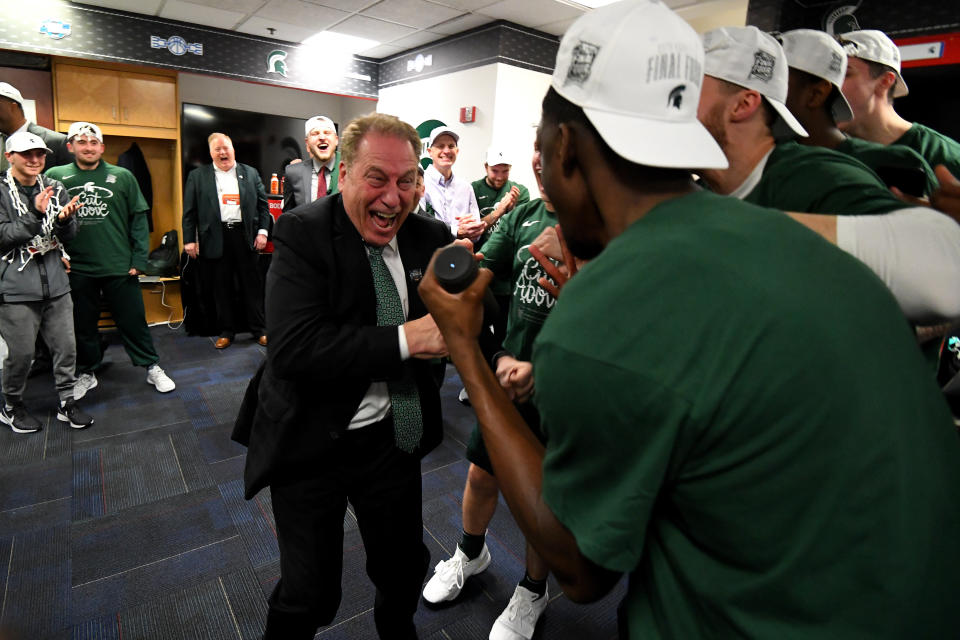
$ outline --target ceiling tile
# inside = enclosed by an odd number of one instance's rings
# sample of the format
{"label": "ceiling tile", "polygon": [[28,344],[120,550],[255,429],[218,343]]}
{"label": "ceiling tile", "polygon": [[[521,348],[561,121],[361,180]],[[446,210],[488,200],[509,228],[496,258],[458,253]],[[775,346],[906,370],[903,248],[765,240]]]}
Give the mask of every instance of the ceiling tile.
{"label": "ceiling tile", "polygon": [[441,39],[446,36],[425,31],[421,31],[390,42],[390,44],[399,46],[404,49],[408,49],[416,47]]}
{"label": "ceiling tile", "polygon": [[584,11],[553,0],[525,0],[521,2],[514,0],[504,0],[477,11],[493,18],[507,20],[521,25],[542,24],[546,16],[552,22],[582,16]]}
{"label": "ceiling tile", "polygon": [[564,20],[536,26],[534,28],[547,33],[558,36],[562,36],[565,31],[579,18],[575,17]]}
{"label": "ceiling tile", "polygon": [[379,46],[358,53],[358,55],[380,59],[389,57],[402,51],[402,47],[391,45],[377,45]]}
{"label": "ceiling tile", "polygon": [[231,29],[245,17],[245,13],[225,10],[194,4],[180,0],[167,0],[159,14],[163,18],[210,26],[225,29]]}
{"label": "ceiling tile", "polygon": [[314,4],[333,8],[352,13],[358,12],[382,0],[305,0]]}
{"label": "ceiling tile", "polygon": [[[240,25],[236,30],[243,33],[282,40],[290,42],[299,42],[317,33],[316,27],[304,27],[266,19],[257,16],[253,16]],[[269,27],[275,30],[272,34],[266,29]]]}
{"label": "ceiling tile", "polygon": [[164,0],[85,0],[84,4],[91,5],[97,7],[116,9],[149,15],[155,15]]}
{"label": "ceiling tile", "polygon": [[454,35],[474,28],[494,21],[494,19],[480,14],[467,14],[453,19],[441,24],[434,25],[429,28],[430,31],[446,35]]}
{"label": "ceiling tile", "polygon": [[255,13],[256,17],[282,22],[288,25],[297,25],[301,28],[316,33],[324,30],[329,26],[349,16],[349,14],[332,8],[324,7],[299,0],[269,0],[271,1]]}
{"label": "ceiling tile", "polygon": [[224,10],[238,12],[246,14],[253,13],[259,9],[264,4],[264,0],[188,0],[194,4],[199,4]]}
{"label": "ceiling tile", "polygon": [[463,11],[427,2],[423,0],[386,0],[360,13],[366,16],[390,21],[418,28],[423,28],[463,15]]}
{"label": "ceiling tile", "polygon": [[333,31],[370,39],[383,43],[387,43],[393,40],[413,33],[416,29],[363,16],[356,15],[335,25]]}
{"label": "ceiling tile", "polygon": [[465,11],[471,11],[497,3],[497,0],[427,0],[430,2],[436,4],[440,4]]}

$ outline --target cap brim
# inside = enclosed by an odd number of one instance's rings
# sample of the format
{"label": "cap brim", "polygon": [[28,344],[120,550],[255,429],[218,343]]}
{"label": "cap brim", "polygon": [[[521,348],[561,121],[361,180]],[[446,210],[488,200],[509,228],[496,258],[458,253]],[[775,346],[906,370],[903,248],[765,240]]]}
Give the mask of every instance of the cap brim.
{"label": "cap brim", "polygon": [[831,110],[835,123],[847,122],[853,119],[853,115],[852,108],[840,89],[838,89],[836,93],[836,97],[831,105]]}
{"label": "cap brim", "polygon": [[584,112],[613,151],[630,162],[653,167],[685,169],[727,169],[728,160],[714,138],[698,120],[683,122],[673,122],[666,120],[643,119],[584,107]]}
{"label": "cap brim", "polygon": [[776,111],[785,125],[795,134],[802,137],[808,137],[809,134],[789,110],[783,103],[765,96],[764,97],[767,101]]}
{"label": "cap brim", "polygon": [[902,97],[908,95],[909,91],[907,86],[900,73],[897,73],[897,81],[895,85],[894,94],[894,98]]}

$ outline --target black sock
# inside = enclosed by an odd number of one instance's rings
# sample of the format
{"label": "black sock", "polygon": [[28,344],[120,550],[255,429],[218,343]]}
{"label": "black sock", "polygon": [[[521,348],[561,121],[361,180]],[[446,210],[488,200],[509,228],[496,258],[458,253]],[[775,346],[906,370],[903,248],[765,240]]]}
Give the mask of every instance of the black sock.
{"label": "black sock", "polygon": [[469,561],[478,557],[482,551],[485,541],[485,534],[475,535],[463,531],[462,537],[458,546],[467,557]]}
{"label": "black sock", "polygon": [[547,586],[547,579],[545,578],[541,580],[536,580],[530,577],[529,573],[525,573],[524,578],[519,582],[519,586],[523,587],[541,597],[545,595]]}

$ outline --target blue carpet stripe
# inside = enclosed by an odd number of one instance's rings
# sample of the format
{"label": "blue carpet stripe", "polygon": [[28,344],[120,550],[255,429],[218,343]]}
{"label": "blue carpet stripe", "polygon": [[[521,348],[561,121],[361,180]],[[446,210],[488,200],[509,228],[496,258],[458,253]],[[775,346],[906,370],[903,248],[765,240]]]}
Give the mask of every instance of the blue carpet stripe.
{"label": "blue carpet stripe", "polygon": [[182,390],[181,393],[187,412],[188,417],[194,428],[201,429],[216,425],[216,420],[207,406],[205,399],[201,391],[198,387],[190,387]]}
{"label": "blue carpet stripe", "polygon": [[107,514],[112,514],[131,507],[154,502],[187,492],[187,487],[169,434],[157,433],[135,442],[103,447],[104,484]]}
{"label": "blue carpet stripe", "polygon": [[72,520],[77,521],[101,516],[106,513],[106,506],[104,501],[101,460],[101,449],[97,448],[78,451],[73,453],[72,502]]}
{"label": "blue carpet stripe", "polygon": [[70,605],[69,572],[69,526],[63,525],[16,536],[12,539],[12,554],[10,548],[5,549],[9,559],[9,582],[5,586],[4,616],[2,622],[25,638],[40,638],[64,631],[68,624]]}
{"label": "blue carpet stripe", "polygon": [[237,480],[220,485],[219,489],[233,522],[239,533],[252,565],[257,567],[279,558],[275,529],[269,504],[263,505],[262,495],[250,501],[246,501],[243,496],[244,491],[242,481]]}
{"label": "blue carpet stripe", "polygon": [[171,433],[170,437],[175,455],[178,462],[188,491],[192,491],[213,486],[214,482],[208,466],[203,458],[196,433],[190,431]]}

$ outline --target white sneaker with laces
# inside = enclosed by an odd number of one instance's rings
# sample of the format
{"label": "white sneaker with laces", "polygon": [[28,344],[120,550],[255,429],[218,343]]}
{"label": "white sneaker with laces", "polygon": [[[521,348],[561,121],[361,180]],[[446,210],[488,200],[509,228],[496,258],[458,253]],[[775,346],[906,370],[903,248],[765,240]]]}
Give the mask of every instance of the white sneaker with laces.
{"label": "white sneaker with laces", "polygon": [[88,391],[98,386],[98,381],[94,373],[89,372],[87,373],[81,373],[76,380],[74,388],[74,398],[77,400],[82,399]]}
{"label": "white sneaker with laces", "polygon": [[489,635],[489,640],[530,640],[534,633],[538,619],[546,608],[549,596],[547,591],[541,597],[523,587],[518,585],[507,607],[497,619]]}
{"label": "white sneaker with laces", "polygon": [[461,591],[468,577],[483,572],[489,565],[491,561],[491,556],[485,543],[482,550],[476,559],[469,560],[458,546],[453,557],[436,565],[434,575],[428,582],[423,591],[423,596],[426,601],[434,604],[455,599]]}
{"label": "white sneaker with laces", "polygon": [[156,363],[147,369],[147,373],[146,382],[154,386],[158,392],[165,393],[169,392],[175,389],[176,385]]}

